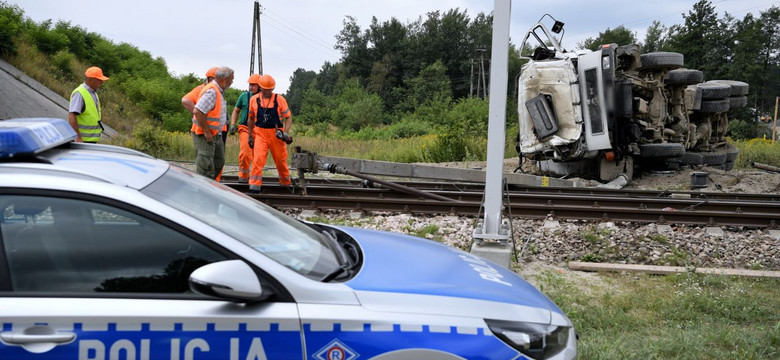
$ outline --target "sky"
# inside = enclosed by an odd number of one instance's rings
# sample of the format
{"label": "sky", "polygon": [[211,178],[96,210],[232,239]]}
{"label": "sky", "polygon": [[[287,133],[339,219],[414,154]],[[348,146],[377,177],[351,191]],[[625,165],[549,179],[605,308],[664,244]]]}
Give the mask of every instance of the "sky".
{"label": "sky", "polygon": [[[117,44],[125,42],[164,60],[173,76],[193,73],[202,77],[211,66],[228,66],[235,70],[234,88],[245,89],[250,72],[254,0],[134,0],[130,1],[102,0],[3,0],[21,7],[26,17],[38,22],[49,19],[65,21],[101,35]],[[260,21],[263,71],[276,79],[278,93],[286,92],[293,72],[299,68],[318,72],[326,61],[333,63],[340,61],[341,53],[334,49],[336,35],[341,31],[346,15],[354,17],[362,30],[367,29],[374,16],[381,22],[395,18],[405,24],[414,21],[432,11],[465,10],[471,19],[478,13],[491,13],[496,0],[260,0],[261,12]],[[588,37],[596,37],[599,33],[622,25],[634,31],[639,41],[643,41],[648,28],[655,19],[667,25],[684,23],[682,16],[691,10],[695,0],[628,1],[622,0],[513,0],[511,6],[510,40],[518,46],[527,31],[546,13],[565,23],[564,48],[571,49]],[[720,18],[727,12],[739,20],[749,13],[756,15],[772,6],[780,6],[780,1],[762,0],[711,0]],[[260,71],[256,54],[254,72]]]}

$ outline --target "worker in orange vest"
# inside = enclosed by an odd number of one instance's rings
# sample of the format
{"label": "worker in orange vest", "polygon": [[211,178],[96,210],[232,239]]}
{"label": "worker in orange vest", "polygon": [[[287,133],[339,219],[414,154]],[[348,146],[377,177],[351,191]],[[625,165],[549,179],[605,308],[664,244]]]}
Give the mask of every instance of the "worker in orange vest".
{"label": "worker in orange vest", "polygon": [[224,91],[232,84],[234,77],[234,71],[227,67],[219,67],[216,72],[214,81],[210,82],[201,89],[193,111],[191,132],[193,133],[193,143],[197,154],[195,164],[197,173],[214,179],[221,173],[225,160],[224,156],[225,148],[225,142],[213,139],[220,136],[227,123],[227,104],[224,97]]}
{"label": "worker in orange vest", "polygon": [[249,101],[251,97],[259,92],[259,84],[261,77],[259,74],[253,74],[248,78],[249,90],[241,93],[236,103],[231,116],[230,135],[235,134],[236,130],[239,134],[239,144],[238,167],[239,165],[238,180],[239,183],[248,183],[250,175],[250,169],[253,157],[253,149],[249,147],[249,133],[247,124]]}
{"label": "worker in orange vest", "polygon": [[259,193],[262,185],[262,172],[266,162],[269,149],[278,172],[279,182],[284,186],[291,186],[290,172],[287,163],[287,149],[286,145],[292,143],[292,137],[288,135],[291,128],[292,116],[286,100],[283,96],[273,93],[275,86],[275,80],[269,75],[262,75],[259,81],[260,92],[252,97],[249,102],[249,111],[247,125],[249,133],[254,135],[247,138],[249,147],[253,149],[253,160],[249,183],[249,193]]}
{"label": "worker in orange vest", "polygon": [[202,84],[198,85],[185,95],[182,97],[181,102],[183,106],[187,109],[189,113],[193,113],[194,107],[198,99],[198,96],[203,87],[209,83],[215,78],[218,67],[212,67],[205,73],[206,81]]}
{"label": "worker in orange vest", "polygon": [[[205,86],[209,83],[214,80],[218,67],[212,67],[205,73],[206,81],[202,84],[199,85],[194,88],[184,96],[182,97],[181,102],[183,106],[187,109],[189,113],[193,113],[194,107],[198,99],[198,96],[203,88]],[[222,130],[222,139],[224,145],[226,142],[228,132],[227,123]],[[216,182],[221,180],[222,172],[220,171],[216,178]]]}

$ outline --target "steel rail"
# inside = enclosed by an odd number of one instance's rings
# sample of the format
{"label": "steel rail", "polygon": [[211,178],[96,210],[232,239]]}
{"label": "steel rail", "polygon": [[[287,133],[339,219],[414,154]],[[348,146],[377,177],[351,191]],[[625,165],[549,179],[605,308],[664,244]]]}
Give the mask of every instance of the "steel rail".
{"label": "steel rail", "polygon": [[[514,217],[545,218],[549,216],[564,219],[601,220],[723,226],[769,227],[773,228],[780,224],[780,204],[763,202],[745,202],[685,199],[646,198],[639,201],[634,198],[602,197],[595,196],[510,193],[509,213]],[[264,185],[262,194],[251,194],[253,198],[278,208],[296,208],[326,210],[331,209],[358,211],[382,211],[421,214],[441,214],[478,215],[482,203],[480,193],[454,192],[436,192],[440,195],[457,196],[458,202],[416,198],[389,190],[334,187],[330,188],[319,186],[309,188],[308,195],[294,194],[282,187]],[[245,191],[238,186],[234,186],[240,191]]]}
{"label": "steel rail", "polygon": [[[632,197],[644,199],[653,197],[662,198],[683,198],[721,200],[775,202],[780,203],[780,193],[765,194],[751,193],[736,193],[688,191],[650,190],[628,189],[553,187],[531,187],[511,184],[507,186],[510,193],[521,192],[539,194],[553,194],[592,195],[602,197]],[[437,181],[393,181],[400,185],[426,191],[436,190],[464,192],[484,192],[484,183],[472,183]],[[349,187],[347,188],[363,187],[380,189],[385,188],[380,184],[366,182],[359,179],[340,179],[316,177],[306,178],[307,188],[314,186]],[[235,176],[223,176],[223,182],[228,186],[240,187]],[[277,184],[279,179],[275,177],[264,177],[263,184]]]}

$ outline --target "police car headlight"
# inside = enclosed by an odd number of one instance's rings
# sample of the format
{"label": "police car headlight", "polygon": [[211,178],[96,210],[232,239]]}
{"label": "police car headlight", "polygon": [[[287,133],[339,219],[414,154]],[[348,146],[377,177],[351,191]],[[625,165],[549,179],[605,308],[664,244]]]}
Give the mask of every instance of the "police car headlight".
{"label": "police car headlight", "polygon": [[485,321],[494,335],[523,354],[534,359],[546,359],[559,353],[566,348],[571,331],[571,327],[540,324],[514,322],[510,321],[494,320],[487,319]]}

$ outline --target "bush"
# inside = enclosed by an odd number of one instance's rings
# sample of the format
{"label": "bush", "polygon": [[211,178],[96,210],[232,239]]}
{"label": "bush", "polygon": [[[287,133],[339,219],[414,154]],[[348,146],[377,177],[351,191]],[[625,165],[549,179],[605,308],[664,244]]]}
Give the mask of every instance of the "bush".
{"label": "bush", "polygon": [[752,139],[747,141],[738,141],[734,144],[739,148],[740,152],[736,160],[735,167],[740,168],[751,168],[753,162],[761,163],[777,167],[780,167],[780,142],[771,142],[770,140],[762,139]]}
{"label": "bush", "polygon": [[771,137],[771,130],[756,121],[749,121],[733,119],[729,121],[727,135],[728,135],[737,140],[746,140],[760,137],[764,137],[768,131]]}
{"label": "bush", "polygon": [[38,50],[48,55],[52,55],[61,50],[68,50],[70,40],[66,35],[51,30],[51,20],[47,20],[38,25],[33,25],[33,28],[28,32]]}
{"label": "bush", "polygon": [[65,79],[74,80],[76,79],[72,70],[72,66],[71,65],[74,60],[74,55],[66,50],[61,50],[51,57],[51,61],[52,63],[60,73],[60,77]]}
{"label": "bush", "polygon": [[169,158],[171,144],[169,140],[171,138],[171,134],[160,127],[147,120],[137,123],[133,132],[133,138],[125,146],[148,154],[160,158]]}
{"label": "bush", "polygon": [[11,5],[4,1],[0,2],[0,30],[0,55],[9,54],[15,54],[16,50],[14,39],[21,32],[23,20],[23,11],[16,5]]}

